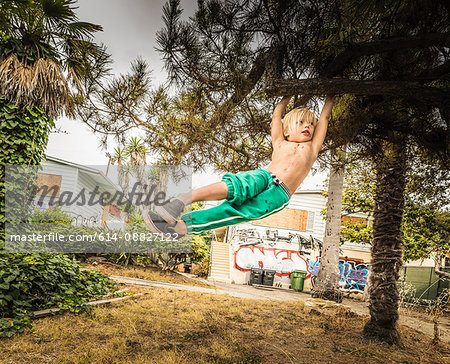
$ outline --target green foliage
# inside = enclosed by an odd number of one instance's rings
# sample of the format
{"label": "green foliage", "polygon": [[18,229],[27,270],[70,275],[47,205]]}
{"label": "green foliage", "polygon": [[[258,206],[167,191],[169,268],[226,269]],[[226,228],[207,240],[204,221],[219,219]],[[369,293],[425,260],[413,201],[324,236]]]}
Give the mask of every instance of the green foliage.
{"label": "green foliage", "polygon": [[[447,123],[442,122],[448,113],[443,107],[441,113],[430,107],[439,97],[431,103],[419,94],[406,97],[406,80],[430,86],[430,90],[439,94],[438,88],[449,87],[444,66],[449,57],[445,49],[432,43],[428,48],[413,38],[431,35],[445,37],[448,32],[448,8],[439,2],[415,1],[413,7],[406,2],[394,6],[387,2],[363,1],[200,1],[193,17],[183,17],[183,4],[178,0],[170,1],[163,6],[164,27],[155,36],[171,80],[179,88],[174,98],[163,88],[151,90],[148,80],[149,71],[143,59],[133,63],[130,74],[104,80],[101,77],[91,80],[89,102],[79,106],[84,121],[105,134],[113,132],[121,136],[127,135],[130,128],[138,128],[146,133],[146,144],[167,163],[190,163],[195,168],[213,164],[218,170],[236,171],[255,168],[271,159],[270,118],[274,101],[263,90],[276,87],[277,79],[301,79],[307,75],[312,78],[342,76],[344,80],[332,80],[338,95],[350,90],[343,87],[348,80],[356,82],[346,117],[339,118],[335,125],[331,122],[326,146],[343,145],[353,140],[366,148],[367,155],[380,149],[377,142],[386,139],[388,133],[401,130],[420,145],[442,152],[446,150]],[[374,85],[362,85],[365,81],[384,81],[390,79],[400,90],[395,96],[378,99],[376,95],[392,94],[392,90]],[[308,86],[308,93],[295,101],[296,107],[310,99],[310,95],[320,95],[327,91],[320,87]],[[276,93],[304,94],[296,81]],[[313,96],[309,106],[317,106],[318,97]],[[428,9],[422,13],[419,8]]]}
{"label": "green foliage", "polygon": [[54,48],[48,44],[42,43],[37,43],[34,47],[30,47],[23,43],[21,39],[13,38],[5,33],[0,31],[0,56],[5,58],[12,54],[16,55],[19,59],[26,60],[27,63],[32,63],[41,57],[48,58],[57,61],[58,59],[58,55]]}
{"label": "green foliage", "polygon": [[[27,238],[25,242],[14,242],[20,251],[59,252],[103,252],[107,246],[105,240],[106,231],[100,227],[78,226],[72,225],[73,219],[58,207],[41,211],[36,209],[29,217],[29,224],[25,226],[17,226],[25,231],[13,232],[18,235],[27,234],[38,234],[42,235],[52,233],[62,235],[66,237],[70,235],[75,236],[85,236],[86,239],[79,241],[75,241],[53,242]],[[118,246],[115,248],[119,249],[122,247]]]}
{"label": "green foliage", "polygon": [[[30,217],[33,232],[41,234],[55,233],[66,236],[70,235],[87,236],[92,237],[96,235],[96,239],[86,241],[58,243],[56,247],[51,243],[39,241],[27,241],[23,247],[34,247],[43,250],[58,248],[58,251],[73,252],[80,252],[87,251],[103,257],[115,263],[126,265],[132,264],[145,265],[151,262],[149,253],[155,252],[161,260],[173,263],[180,260],[185,261],[188,257],[195,262],[205,259],[208,255],[211,239],[209,233],[195,236],[187,236],[176,241],[170,241],[162,240],[150,233],[139,211],[134,211],[129,215],[130,219],[124,231],[106,231],[100,227],[74,226],[72,218],[58,207],[43,211],[35,210]],[[129,234],[133,241],[127,241],[126,239],[112,238],[110,242],[105,242],[106,233],[111,237]],[[88,254],[78,253],[74,255],[84,260]],[[117,251],[117,253],[103,253],[106,248]],[[199,208],[200,204],[196,204],[193,208]],[[151,236],[151,241],[145,241]]]}
{"label": "green foliage", "polygon": [[[437,164],[417,153],[408,160],[411,165],[407,173],[408,182],[405,194],[405,204],[401,230],[404,243],[404,261],[421,259],[429,257],[432,252],[449,250],[450,213],[444,209],[448,196],[448,173]],[[343,197],[343,215],[358,213],[366,213],[369,218],[373,215],[375,190],[375,171],[370,163],[365,159],[347,164]],[[370,244],[372,237],[372,225],[363,222],[345,221],[341,227],[341,242],[347,241]]]}
{"label": "green foliage", "polygon": [[[2,147],[0,151],[0,247],[4,238],[5,210],[5,165],[39,165],[44,155],[48,140],[48,135],[50,130],[54,125],[52,119],[46,115],[43,111],[36,107],[32,108],[27,107],[24,111],[19,111],[18,107],[6,101],[6,99],[0,95],[0,140],[2,140]],[[26,198],[27,192],[23,190],[17,190],[13,191],[18,197],[10,200],[11,201],[19,202]]]}
{"label": "green foliage", "polygon": [[[100,26],[91,23],[79,21],[75,12],[75,6],[76,0],[37,0],[33,1],[0,1],[0,63],[1,67],[0,78],[0,93],[23,111],[27,107],[38,107],[48,115],[55,117],[65,112],[69,116],[74,116],[74,100],[82,98],[84,86],[83,82],[86,78],[97,77],[97,63],[108,64],[109,58],[103,46],[99,46],[92,42],[92,36],[94,32],[101,30]],[[70,88],[69,81],[74,86]]]}
{"label": "green foliage", "polygon": [[[210,233],[203,233],[199,235],[190,235],[176,241],[162,241],[158,239],[153,242],[150,247],[147,243],[134,242],[133,249],[140,250],[144,253],[127,253],[109,254],[103,255],[108,259],[116,263],[127,265],[130,264],[141,264],[145,265],[149,260],[148,254],[144,252],[150,249],[158,254],[158,259],[163,262],[163,269],[170,269],[174,268],[176,264],[189,258],[194,262],[200,262],[207,258],[211,244],[211,237]],[[146,234],[149,232],[139,211],[133,210],[129,215],[128,224],[124,232],[131,234]],[[193,211],[203,208],[203,202],[194,202],[191,206],[191,210]]]}
{"label": "green foliage", "polygon": [[345,187],[343,195],[343,209],[346,213],[350,212],[354,214],[359,212],[363,212],[371,216],[374,208],[375,182],[375,174],[373,169],[361,168],[361,161],[355,162],[346,165],[347,172],[345,175]]}
{"label": "green foliage", "polygon": [[[0,101],[0,139],[2,143],[0,154],[0,247],[4,241],[5,206],[4,165],[39,165],[47,145],[49,131],[54,125],[50,115],[57,115],[63,107],[70,109],[67,84],[62,72],[65,67],[78,87],[81,79],[92,75],[94,58],[106,57],[102,49],[90,41],[90,34],[102,28],[91,23],[79,22],[74,12],[74,0],[37,0],[33,1],[0,1],[0,60],[3,68]],[[0,256],[0,335],[10,336],[15,332],[31,326],[30,311],[55,306],[77,310],[77,306],[89,299],[104,295],[114,287],[107,278],[99,274],[81,271],[78,264],[61,255],[9,254]],[[44,231],[56,221],[61,229],[70,229],[70,223],[66,216],[53,212],[35,213],[35,223],[39,222]],[[28,192],[18,190],[14,191],[20,203]],[[11,103],[6,100],[16,100]]]}
{"label": "green foliage", "polygon": [[[204,232],[198,235],[192,235],[192,251],[190,255],[191,260],[195,262],[204,262],[209,256],[209,251],[211,247],[212,236],[210,232]],[[204,205],[204,201],[198,201],[200,202],[195,202],[191,204],[191,210],[194,211],[201,209]],[[202,270],[207,270],[208,268]]]}
{"label": "green foliage", "polygon": [[0,256],[0,336],[11,336],[16,332],[21,331],[26,327],[31,328],[32,311],[44,309],[57,306],[62,309],[69,309],[74,312],[90,310],[89,306],[80,306],[81,304],[93,299],[99,298],[116,290],[116,284],[110,282],[109,278],[97,272],[80,270],[79,264],[63,255],[35,254],[10,254]]}
{"label": "green foliage", "polygon": [[408,202],[405,208],[404,220],[402,225],[402,229],[405,248],[404,257],[405,260],[415,260],[430,256],[431,252],[442,251],[450,251],[450,212],[437,211],[434,206],[428,205],[422,206]]}
{"label": "green foliage", "polygon": [[193,211],[200,210],[204,205],[204,201],[200,201],[196,202],[193,202],[191,205],[191,210]]}
{"label": "green foliage", "polygon": [[1,31],[0,55],[4,57],[14,53],[21,59],[27,62],[33,62],[40,58],[49,58],[64,63],[64,66],[71,66],[77,64],[79,68],[88,61],[80,59],[79,49],[83,46],[91,45],[91,53],[96,48],[89,42],[94,32],[102,30],[101,26],[90,23],[79,21],[75,12],[75,6],[76,0],[36,0],[32,1],[1,1],[0,10],[2,14],[0,18],[0,33]]}
{"label": "green foliage", "polygon": [[6,99],[0,95],[0,138],[2,141],[2,148],[0,152],[0,165],[18,165],[25,164],[38,165],[44,155],[48,140],[48,135],[54,124],[51,118],[46,115],[43,111],[36,107],[32,108],[27,108],[22,112],[18,111],[18,107],[6,101]]}
{"label": "green foliage", "polygon": [[209,273],[209,260],[206,259],[197,263],[192,266],[191,273],[196,275],[199,277],[207,278],[207,277]]}
{"label": "green foliage", "polygon": [[[116,285],[111,283],[108,278],[97,272],[81,271],[78,263],[61,254],[2,254],[0,258],[0,336],[11,336],[27,327],[31,328],[32,311],[53,307],[66,308],[73,312],[90,311],[92,306],[79,306],[84,302],[101,297],[116,290]],[[72,226],[72,219],[58,208],[44,211],[35,210],[30,217],[34,232],[42,234],[53,232],[64,234],[92,235],[101,229]],[[77,251],[78,241],[59,248],[69,251]],[[93,249],[103,243],[97,240],[89,243],[89,248]],[[39,249],[46,249],[42,242],[39,242]],[[86,249],[86,244],[80,248]]]}
{"label": "green foliage", "polygon": [[341,225],[340,236],[341,243],[348,241],[355,243],[371,244],[372,238],[373,229],[371,224],[368,225],[367,222],[360,223],[348,221],[343,221]]}
{"label": "green foliage", "polygon": [[56,223],[61,224],[72,224],[73,220],[68,214],[64,212],[58,206],[51,209],[49,208],[45,210],[41,211],[42,210],[35,209],[32,216],[31,222],[34,223],[44,224],[45,223],[52,224]]}
{"label": "green foliage", "polygon": [[208,257],[209,249],[209,247],[206,241],[206,238],[200,235],[193,235],[192,237],[191,235],[192,243],[192,251],[189,255],[192,261],[195,262],[200,262],[204,260],[204,259]]}

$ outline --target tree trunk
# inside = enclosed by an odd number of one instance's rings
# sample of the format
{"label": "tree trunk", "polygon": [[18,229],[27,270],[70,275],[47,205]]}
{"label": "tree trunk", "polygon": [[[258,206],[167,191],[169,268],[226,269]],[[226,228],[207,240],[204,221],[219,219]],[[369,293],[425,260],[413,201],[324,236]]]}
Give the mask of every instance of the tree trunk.
{"label": "tree trunk", "polygon": [[328,191],[328,200],[326,225],[319,270],[314,287],[311,292],[312,297],[318,298],[322,298],[338,302],[342,302],[342,294],[339,289],[339,253],[340,233],[342,209],[343,186],[344,178],[344,167],[342,161],[342,152],[338,150],[332,152],[329,184]]}
{"label": "tree trunk", "polygon": [[404,200],[406,160],[404,142],[396,140],[385,144],[383,151],[383,157],[376,160],[376,166],[377,174],[373,233],[371,270],[369,286],[369,297],[370,321],[364,326],[364,335],[369,338],[380,340],[392,344],[398,343],[400,339],[396,326],[398,318],[399,293],[397,283],[399,276],[399,270],[402,265],[402,244],[400,228],[403,214]]}

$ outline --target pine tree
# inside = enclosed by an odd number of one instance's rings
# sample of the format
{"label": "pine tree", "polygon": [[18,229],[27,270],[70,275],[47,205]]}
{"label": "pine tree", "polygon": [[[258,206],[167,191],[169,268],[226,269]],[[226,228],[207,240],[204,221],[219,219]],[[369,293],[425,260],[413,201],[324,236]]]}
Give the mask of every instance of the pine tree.
{"label": "pine tree", "polygon": [[[187,160],[199,167],[209,162],[218,168],[231,170],[253,168],[270,159],[269,131],[272,96],[299,95],[294,103],[313,106],[321,94],[351,94],[355,97],[348,103],[346,116],[330,125],[328,142],[324,151],[351,143],[364,146],[364,155],[373,157],[378,171],[372,266],[376,272],[371,293],[371,320],[364,330],[367,336],[395,343],[399,338],[396,328],[398,300],[397,284],[398,271],[402,263],[400,230],[405,184],[405,150],[411,145],[418,145],[444,160],[450,155],[449,60],[450,31],[448,3],[428,0],[396,1],[355,0],[297,1],[284,0],[270,1],[219,0],[199,1],[197,12],[188,20],[183,20],[179,0],[170,0],[164,7],[165,27],[157,35],[159,47],[172,81],[180,94],[170,99],[164,91],[151,92],[146,81],[145,62],[138,62],[133,72],[115,81],[109,89],[99,90],[93,102],[110,109],[103,113],[100,107],[86,109],[84,114],[94,116],[94,129],[119,136],[131,127],[140,127],[148,132],[147,142],[153,151],[164,151],[165,158],[173,162]],[[105,102],[101,95],[109,95]]]}

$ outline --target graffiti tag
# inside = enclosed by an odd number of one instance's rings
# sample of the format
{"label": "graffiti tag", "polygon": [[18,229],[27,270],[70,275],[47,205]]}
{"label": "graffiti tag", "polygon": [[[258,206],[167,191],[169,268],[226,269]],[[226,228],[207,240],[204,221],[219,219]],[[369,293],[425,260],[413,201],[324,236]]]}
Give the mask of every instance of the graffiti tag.
{"label": "graffiti tag", "polygon": [[248,246],[242,246],[234,253],[234,266],[238,269],[245,272],[250,271],[251,268],[261,268],[275,270],[278,277],[287,277],[291,271],[296,270],[308,271],[307,279],[310,275],[309,274],[308,264],[305,258],[301,256],[298,251],[286,250],[280,250],[268,248]]}
{"label": "graffiti tag", "polygon": [[[367,282],[367,278],[369,270],[369,266],[370,265],[346,259],[339,259],[339,269],[340,279],[339,283],[341,291],[350,292],[354,292],[363,293]],[[311,271],[312,281],[313,286],[318,273],[320,264],[320,257],[317,257],[316,262],[310,261],[308,263],[310,273]]]}

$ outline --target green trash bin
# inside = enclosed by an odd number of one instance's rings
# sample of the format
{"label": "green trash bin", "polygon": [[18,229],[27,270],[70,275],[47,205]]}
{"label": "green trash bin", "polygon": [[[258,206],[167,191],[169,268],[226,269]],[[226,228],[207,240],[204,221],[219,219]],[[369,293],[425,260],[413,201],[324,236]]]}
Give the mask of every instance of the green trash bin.
{"label": "green trash bin", "polygon": [[291,285],[291,289],[292,289],[296,291],[303,291],[304,284],[304,280],[308,274],[308,272],[300,270],[295,270],[290,273]]}

